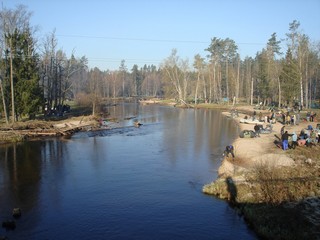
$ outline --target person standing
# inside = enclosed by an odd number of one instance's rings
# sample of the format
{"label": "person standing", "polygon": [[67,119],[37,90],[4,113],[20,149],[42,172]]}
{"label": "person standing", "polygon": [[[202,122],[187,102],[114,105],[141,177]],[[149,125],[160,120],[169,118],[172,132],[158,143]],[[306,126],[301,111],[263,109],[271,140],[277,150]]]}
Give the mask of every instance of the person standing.
{"label": "person standing", "polygon": [[257,124],[255,124],[254,128],[256,135],[256,137],[260,137],[260,126]]}
{"label": "person standing", "polygon": [[296,115],[296,125],[299,125],[300,121],[300,109]]}
{"label": "person standing", "polygon": [[253,122],[256,118],[256,111],[254,110],[252,118]]}
{"label": "person standing", "polygon": [[262,114],[263,113],[259,112],[259,121],[262,122]]}
{"label": "person standing", "polygon": [[298,139],[297,135],[294,131],[292,134],[292,141],[291,148],[294,149],[295,149],[296,146],[298,146],[298,141],[297,143]]}
{"label": "person standing", "polygon": [[286,116],[283,112],[281,114],[282,118],[282,122],[285,126],[286,120]]}
{"label": "person standing", "polygon": [[281,138],[282,142],[283,150],[287,150],[288,148],[288,140],[289,136],[292,136],[292,134],[288,134],[288,133],[286,130],[285,132],[282,136]]}
{"label": "person standing", "polygon": [[287,113],[286,120],[286,124],[289,125],[291,124],[291,117],[289,113]]}
{"label": "person standing", "polygon": [[293,116],[293,125],[297,125],[297,117],[295,113]]}

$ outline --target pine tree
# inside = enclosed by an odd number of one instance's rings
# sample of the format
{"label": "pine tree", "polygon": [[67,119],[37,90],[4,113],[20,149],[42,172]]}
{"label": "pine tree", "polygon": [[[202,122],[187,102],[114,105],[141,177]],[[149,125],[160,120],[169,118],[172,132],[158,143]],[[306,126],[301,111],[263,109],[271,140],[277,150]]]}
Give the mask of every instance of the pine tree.
{"label": "pine tree", "polygon": [[290,48],[289,48],[286,53],[286,57],[282,64],[283,66],[282,71],[280,75],[280,79],[282,87],[282,94],[287,104],[291,103],[295,100],[299,99],[299,92],[300,86],[299,81],[300,77],[299,70],[297,62],[293,58]]}
{"label": "pine tree", "polygon": [[272,93],[270,91],[270,80],[268,77],[268,67],[267,52],[263,49],[262,53],[258,54],[256,59],[257,61],[258,66],[257,77],[257,82],[258,94],[262,99],[263,100],[267,100],[265,99],[270,98]]}
{"label": "pine tree", "polygon": [[15,92],[16,116],[28,115],[30,118],[34,118],[43,103],[43,96],[41,88],[39,86],[38,61],[38,56],[35,52],[35,46],[34,41],[29,30],[22,33],[15,32],[15,33],[12,39],[14,39],[13,44],[16,50],[15,57],[13,63],[15,71],[14,76]]}

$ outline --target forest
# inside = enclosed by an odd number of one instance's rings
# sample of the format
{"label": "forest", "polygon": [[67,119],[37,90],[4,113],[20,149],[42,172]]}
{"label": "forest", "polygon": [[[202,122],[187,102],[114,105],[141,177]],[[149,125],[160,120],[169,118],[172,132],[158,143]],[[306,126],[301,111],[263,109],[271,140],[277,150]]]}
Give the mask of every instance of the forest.
{"label": "forest", "polygon": [[[60,48],[54,31],[50,33],[42,40],[36,38],[36,27],[30,24],[31,14],[24,5],[20,5],[13,9],[2,8],[0,15],[0,94],[1,98],[0,109],[1,119],[8,123],[18,121],[24,118],[34,119],[39,114],[50,114],[51,110],[58,110],[70,100],[74,100],[79,104],[91,106],[93,115],[97,113],[99,104],[107,99],[126,98],[133,97],[142,98],[157,97],[174,99],[178,102],[194,104],[205,103],[223,103],[228,104],[233,102],[251,104],[261,103],[265,106],[273,105],[278,106],[287,106],[298,105],[304,108],[317,107],[320,93],[319,89],[320,67],[320,44],[319,40],[314,41],[301,31],[299,20],[294,20],[288,24],[288,30],[285,40],[279,40],[276,33],[271,33],[266,45],[252,57],[241,58],[235,41],[229,38],[213,37],[205,50],[208,55],[204,56],[195,53],[194,59],[183,59],[179,57],[177,49],[172,49],[171,53],[159,66],[149,65],[139,66],[135,63],[131,69],[127,68],[125,60],[120,61],[118,70],[112,70],[103,71],[96,67],[89,69],[87,56],[76,57],[74,52],[69,56]],[[281,50],[281,44],[285,41],[287,48]]]}

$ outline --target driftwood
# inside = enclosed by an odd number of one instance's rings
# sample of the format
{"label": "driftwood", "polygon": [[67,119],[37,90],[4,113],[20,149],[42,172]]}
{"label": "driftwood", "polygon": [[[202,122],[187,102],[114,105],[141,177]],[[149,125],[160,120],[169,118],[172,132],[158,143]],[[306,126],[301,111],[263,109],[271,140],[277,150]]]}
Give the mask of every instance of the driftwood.
{"label": "driftwood", "polygon": [[58,134],[55,132],[25,132],[22,134],[29,136],[55,136]]}
{"label": "driftwood", "polygon": [[67,122],[60,122],[56,124],[50,123],[34,122],[17,124],[16,126],[0,126],[0,144],[5,143],[23,141],[29,138],[53,137],[64,136],[69,136],[76,132],[81,131],[87,131],[89,126],[90,129],[96,126],[97,124],[96,120],[84,121],[83,116],[80,121],[75,120]]}
{"label": "driftwood", "polygon": [[75,132],[82,130],[82,127],[76,126],[72,127],[68,127],[63,129],[56,128],[52,129],[46,129],[38,130],[40,129],[26,130],[0,130],[0,134],[9,134],[20,135],[29,137],[33,137],[42,136],[40,137],[47,136],[61,136],[59,135],[65,136],[73,134]]}
{"label": "driftwood", "polygon": [[187,103],[182,99],[180,99],[181,102],[189,108],[193,108],[193,106],[192,105]]}

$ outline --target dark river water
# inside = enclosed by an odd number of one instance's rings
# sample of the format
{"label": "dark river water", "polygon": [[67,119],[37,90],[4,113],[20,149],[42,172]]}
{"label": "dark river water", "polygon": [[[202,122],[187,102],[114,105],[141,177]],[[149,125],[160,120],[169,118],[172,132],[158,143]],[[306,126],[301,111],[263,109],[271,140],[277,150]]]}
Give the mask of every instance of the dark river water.
{"label": "dark river water", "polygon": [[[83,132],[75,134],[69,139],[52,139],[0,146],[0,217],[2,221],[12,220],[12,208],[19,207],[22,211],[22,217],[16,220],[16,230],[0,229],[0,236],[6,236],[11,239],[149,239],[256,239],[256,235],[249,230],[244,222],[226,202],[202,193],[202,186],[216,179],[224,147],[236,137],[238,131],[235,125],[217,111],[209,110],[178,109],[173,107],[153,106],[145,106],[133,104],[125,104],[108,109],[111,115],[130,120],[123,121],[120,128],[93,132]],[[143,125],[139,128],[132,127],[134,119],[129,117],[136,117]]]}

